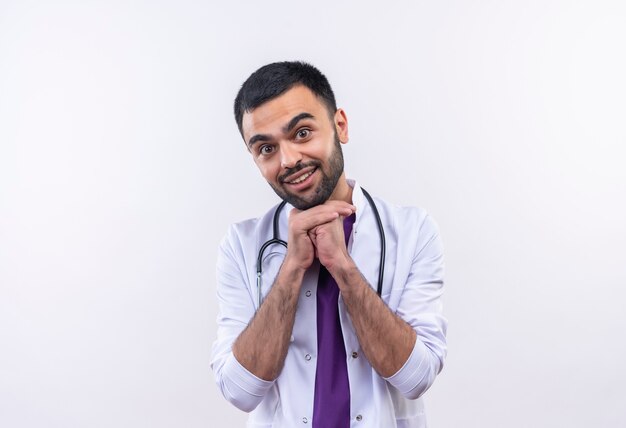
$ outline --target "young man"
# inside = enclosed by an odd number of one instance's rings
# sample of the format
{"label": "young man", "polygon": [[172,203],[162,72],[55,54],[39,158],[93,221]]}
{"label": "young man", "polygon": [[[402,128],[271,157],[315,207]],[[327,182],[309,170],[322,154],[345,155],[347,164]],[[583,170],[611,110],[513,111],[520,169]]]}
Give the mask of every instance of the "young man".
{"label": "young man", "polygon": [[[370,195],[354,181],[345,177],[341,145],[348,142],[347,114],[336,106],[333,91],[321,72],[306,62],[281,62],[263,66],[246,80],[235,99],[235,118],[247,148],[264,178],[286,204],[275,207],[262,217],[232,225],[221,244],[217,270],[217,290],[219,301],[218,336],[213,348],[212,366],[219,388],[226,399],[244,411],[250,412],[249,427],[291,427],[312,425],[321,428],[348,427],[426,427],[421,395],[429,388],[442,368],[446,352],[446,320],[442,317],[440,300],[443,288],[443,253],[438,231],[430,217],[421,209],[395,206]],[[277,241],[286,238],[286,248]]]}

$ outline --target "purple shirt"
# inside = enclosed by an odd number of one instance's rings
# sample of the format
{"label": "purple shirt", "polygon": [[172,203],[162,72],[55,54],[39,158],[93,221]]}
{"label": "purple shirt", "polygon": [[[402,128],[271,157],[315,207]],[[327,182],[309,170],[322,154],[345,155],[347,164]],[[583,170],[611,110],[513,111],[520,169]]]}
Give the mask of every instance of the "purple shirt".
{"label": "purple shirt", "polygon": [[[312,427],[317,428],[346,428],[350,426],[350,391],[346,359],[346,351],[340,322],[338,305],[339,291],[337,283],[324,266],[320,266],[317,293],[317,329],[318,353],[315,384],[313,419]],[[355,213],[344,219],[344,237],[347,245],[355,219]]]}

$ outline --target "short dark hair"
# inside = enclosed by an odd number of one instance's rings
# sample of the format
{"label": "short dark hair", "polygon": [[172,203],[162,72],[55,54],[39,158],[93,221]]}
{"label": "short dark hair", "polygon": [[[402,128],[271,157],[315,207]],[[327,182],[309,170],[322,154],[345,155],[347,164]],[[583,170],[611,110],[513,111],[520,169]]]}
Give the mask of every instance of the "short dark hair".
{"label": "short dark hair", "polygon": [[313,92],[326,106],[331,117],[337,109],[333,91],[326,77],[315,67],[307,63],[299,61],[285,61],[268,64],[258,69],[244,82],[235,99],[234,108],[235,119],[240,132],[243,136],[242,127],[243,115],[264,103],[277,97],[297,85],[303,85]]}

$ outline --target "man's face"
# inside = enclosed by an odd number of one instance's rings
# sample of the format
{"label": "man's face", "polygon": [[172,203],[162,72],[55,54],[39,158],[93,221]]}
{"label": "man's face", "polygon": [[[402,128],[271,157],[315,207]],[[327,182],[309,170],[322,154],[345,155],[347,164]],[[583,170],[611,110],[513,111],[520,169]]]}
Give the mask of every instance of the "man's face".
{"label": "man's face", "polygon": [[339,109],[331,118],[325,105],[305,86],[295,86],[280,96],[265,103],[251,111],[244,114],[242,123],[243,137],[261,173],[279,197],[301,210],[307,209],[320,204],[331,198],[343,173],[343,158],[340,143],[348,141],[347,122],[344,111]]}

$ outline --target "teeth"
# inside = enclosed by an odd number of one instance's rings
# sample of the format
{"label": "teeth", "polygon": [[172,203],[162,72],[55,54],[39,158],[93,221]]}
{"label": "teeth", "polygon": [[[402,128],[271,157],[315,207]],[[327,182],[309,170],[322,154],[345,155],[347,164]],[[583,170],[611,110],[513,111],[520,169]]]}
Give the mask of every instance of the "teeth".
{"label": "teeth", "polygon": [[310,171],[310,172],[303,175],[297,179],[289,182],[287,183],[291,184],[297,184],[307,179],[315,170]]}

